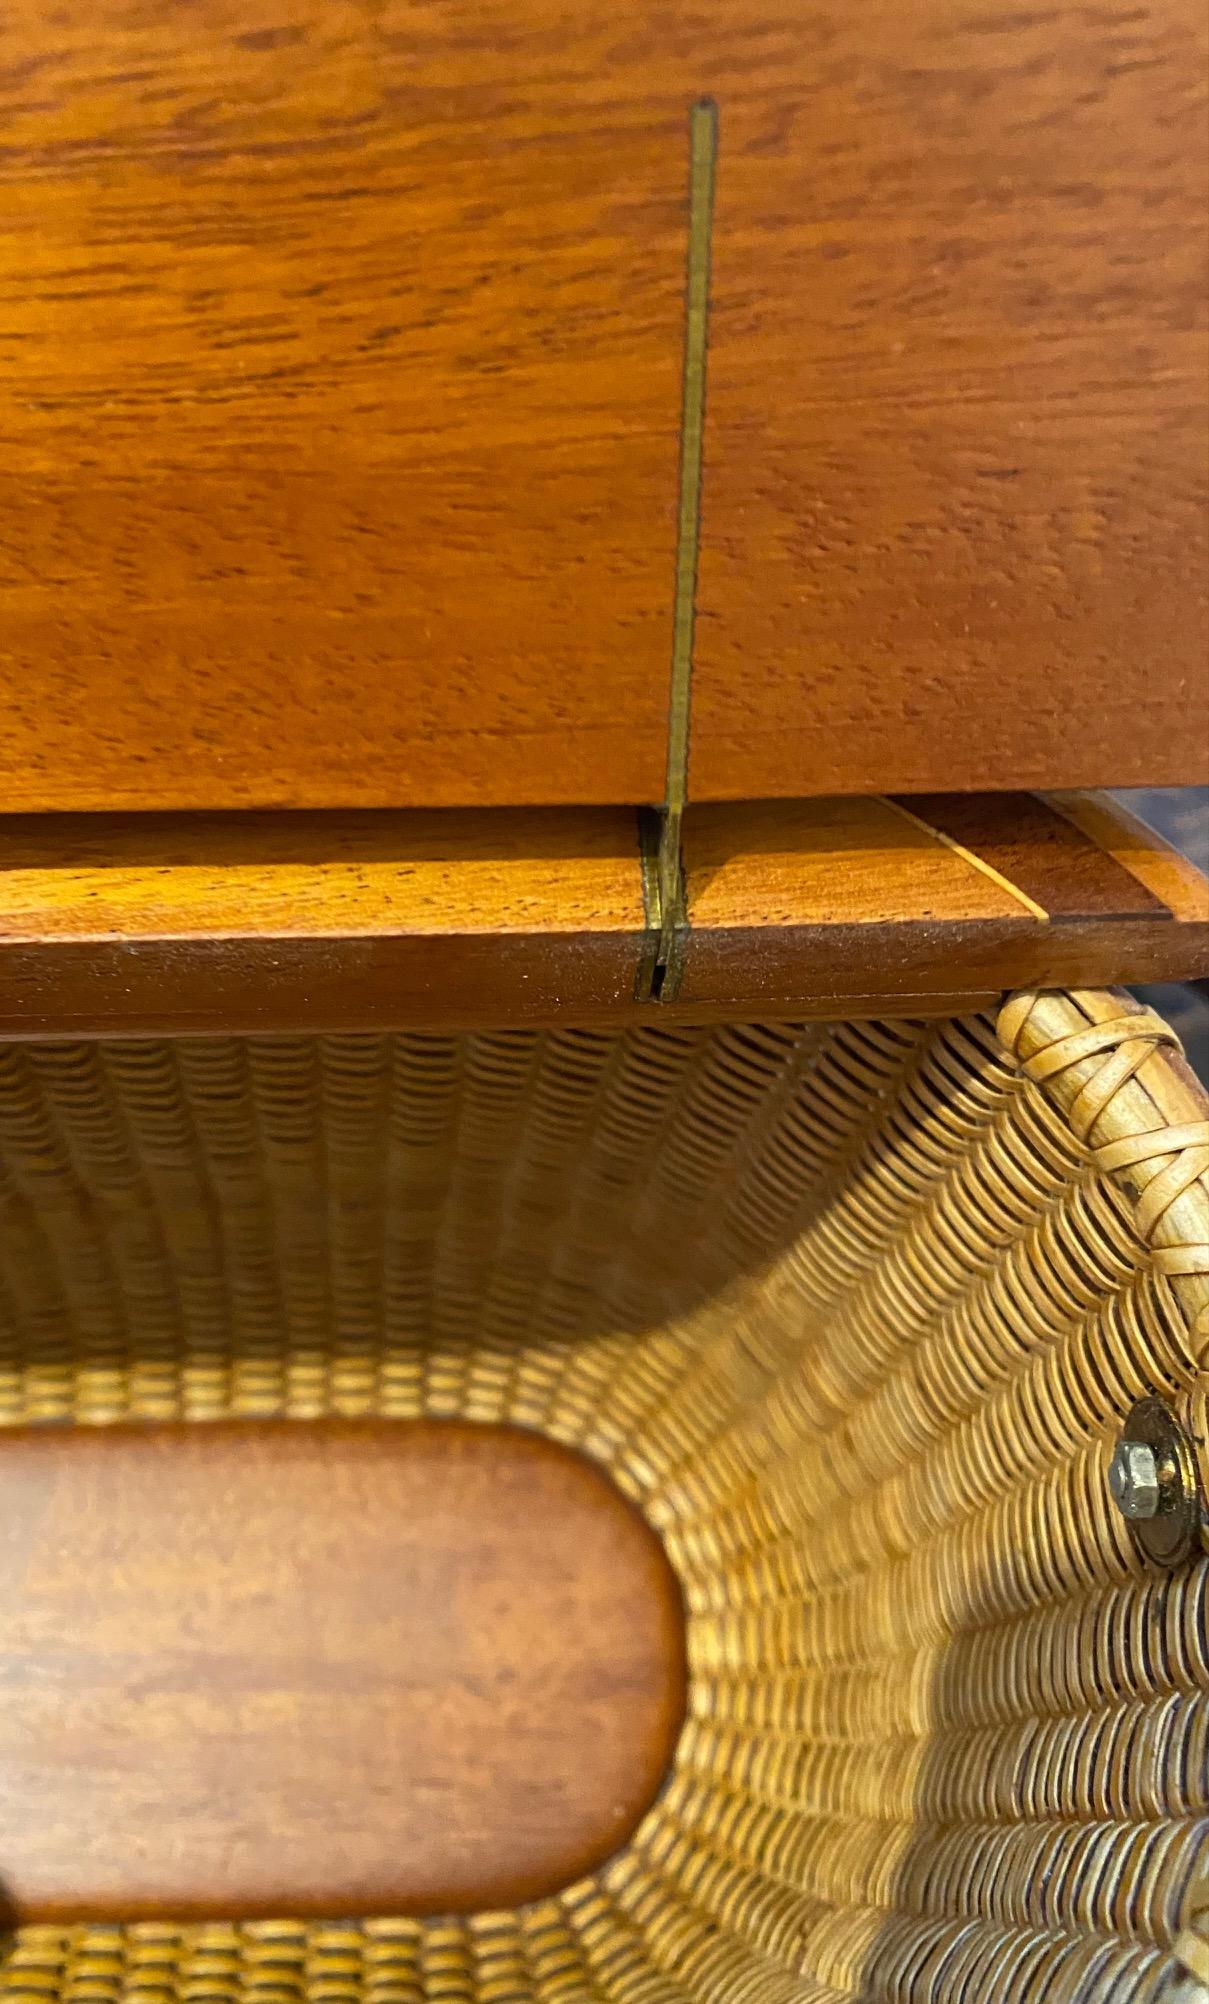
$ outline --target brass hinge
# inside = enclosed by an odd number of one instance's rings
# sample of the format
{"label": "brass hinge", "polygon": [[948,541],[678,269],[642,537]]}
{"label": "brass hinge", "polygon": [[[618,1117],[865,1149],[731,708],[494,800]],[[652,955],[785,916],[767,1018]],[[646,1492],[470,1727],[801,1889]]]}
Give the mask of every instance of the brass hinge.
{"label": "brass hinge", "polygon": [[638,812],[638,832],[645,924],[644,946],[637,973],[636,1000],[658,1002],[672,1000],[680,987],[689,925],[685,897],[679,826],[669,835],[670,819],[663,810],[644,808]]}
{"label": "brass hinge", "polygon": [[648,943],[637,974],[639,1000],[672,1001],[680,986],[689,927],[682,846],[683,820],[687,803],[692,674],[700,527],[708,343],[711,243],[718,137],[718,111],[712,99],[702,99],[691,108],[689,135],[689,218],[687,250],[678,505],[665,793],[661,809],[640,811],[639,834]]}

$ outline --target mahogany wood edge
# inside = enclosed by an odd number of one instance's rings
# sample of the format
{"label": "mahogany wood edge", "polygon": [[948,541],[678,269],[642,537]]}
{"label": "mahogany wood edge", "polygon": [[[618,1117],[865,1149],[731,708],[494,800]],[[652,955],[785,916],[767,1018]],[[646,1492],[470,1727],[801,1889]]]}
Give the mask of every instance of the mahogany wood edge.
{"label": "mahogany wood edge", "polygon": [[[962,928],[921,922],[885,928],[737,928],[701,937],[690,948],[682,993],[670,1004],[637,1003],[628,982],[593,994],[571,993],[556,979],[537,994],[488,973],[459,990],[433,947],[433,974],[420,993],[384,947],[358,970],[341,956],[282,941],[238,949],[234,976],[227,979],[209,942],[181,955],[166,993],[162,958],[154,949],[49,948],[6,973],[0,948],[0,1038],[11,1041],[127,1036],[470,1030],[712,1022],[745,1015],[823,1020],[835,1017],[963,1013],[985,1007],[1010,986],[1072,987],[1202,979],[1209,976],[1209,926],[1137,928],[1125,942],[1112,930],[1072,926],[1059,938],[1030,936],[1022,927],[988,924]],[[260,970],[270,962],[274,978],[261,983]]]}
{"label": "mahogany wood edge", "polygon": [[1209,920],[1209,881],[1191,860],[1120,801],[1100,790],[1083,792],[1047,792],[1040,796],[1084,835],[1104,851],[1122,860],[1136,876],[1160,897],[1179,920]]}
{"label": "mahogany wood edge", "polygon": [[[977,755],[962,747],[963,791],[983,799],[1014,791],[1087,794],[1152,787],[1175,789],[1209,785],[1209,756],[1195,740],[1179,733],[1174,704],[1160,721],[1161,736],[1153,733],[1153,718],[1147,719],[1148,735],[1142,752],[1128,747],[1126,719],[1114,720],[1108,754],[1100,747],[1089,762],[1075,755],[1059,765],[1044,752],[1031,755],[1018,736],[1002,732],[997,747],[981,746]],[[921,744],[909,763],[884,762],[868,768],[860,762],[858,735],[852,734],[846,770],[838,773],[812,763],[817,736],[791,722],[780,728],[746,730],[731,737],[714,737],[708,761],[695,802],[736,807],[752,797],[752,779],[759,779],[760,797],[781,800],[800,798],[804,782],[816,797],[863,798],[874,785],[907,799],[935,791],[948,775],[936,774],[926,747]],[[1205,613],[1196,608],[1198,646]],[[963,705],[961,722],[969,722]]]}
{"label": "mahogany wood edge", "polygon": [[32,1037],[706,1021],[743,1013],[795,1016],[939,1013],[982,1006],[1004,988],[1191,979],[1209,975],[1209,884],[1159,838],[1105,798],[948,796],[934,800],[753,802],[693,808],[684,832],[690,913],[684,984],[672,1004],[637,1003],[636,975],[650,936],[643,911],[636,814],[626,810],[440,815],[0,817],[0,1037]]}
{"label": "mahogany wood edge", "polygon": [[19,1429],[0,1434],[0,1572],[6,1616],[0,1640],[0,1916],[30,1922],[470,1912],[545,1897],[599,1866],[625,1843],[663,1787],[687,1709],[682,1592],[656,1534],[597,1464],[533,1431],[447,1420],[327,1420]]}

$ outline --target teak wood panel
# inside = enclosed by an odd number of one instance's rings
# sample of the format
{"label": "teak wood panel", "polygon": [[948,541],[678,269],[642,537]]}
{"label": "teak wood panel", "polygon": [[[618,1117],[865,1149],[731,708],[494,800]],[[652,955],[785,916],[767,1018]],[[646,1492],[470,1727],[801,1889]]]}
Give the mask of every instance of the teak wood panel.
{"label": "teak wood panel", "polygon": [[71,0],[59,13],[19,0],[0,26],[0,369],[3,385],[0,805],[90,808],[642,800],[662,795],[673,559],[685,164],[682,109],[648,42],[606,9],[504,8],[393,0],[380,7],[285,0],[148,9],[129,0]]}
{"label": "teak wood panel", "polygon": [[1206,10],[1195,0],[1117,0],[1092,8],[985,6],[982,0],[875,0],[873,5],[748,9],[750,68],[725,109],[719,164],[690,793],[695,797],[1181,783],[1209,779],[1209,372],[1207,235]]}
{"label": "teak wood panel", "polygon": [[693,797],[1177,782],[1205,777],[1205,440],[1203,26],[1197,0],[1048,11],[959,0],[805,10],[780,0],[575,9],[267,0],[152,11],[124,0],[46,10],[19,0],[0,19],[0,806],[14,810],[654,802],[663,795],[675,543],[689,105],[710,91],[720,114],[690,785]]}
{"label": "teak wood panel", "polygon": [[601,1471],[555,1443],[511,1428],[446,1422],[282,1423],[9,1432],[0,1443],[0,1680],[0,1898],[18,1919],[477,1911],[553,1892],[608,1856],[626,1840],[658,1790],[684,1714],[685,1670],[680,1593],[657,1538]]}
{"label": "teak wood panel", "polygon": [[933,1014],[986,1004],[1002,988],[1173,979],[1209,974],[1209,886],[1192,865],[1107,798],[995,795],[714,804],[695,807],[684,824],[688,929],[680,996],[660,1005],[636,999],[648,937],[636,816],[623,810],[27,817],[0,818],[0,1037],[541,1024],[763,1015]]}

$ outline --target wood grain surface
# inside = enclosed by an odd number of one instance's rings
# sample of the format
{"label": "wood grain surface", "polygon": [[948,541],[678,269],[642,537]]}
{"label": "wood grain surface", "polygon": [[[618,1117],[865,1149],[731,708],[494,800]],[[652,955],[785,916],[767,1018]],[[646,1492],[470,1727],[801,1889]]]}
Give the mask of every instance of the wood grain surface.
{"label": "wood grain surface", "polygon": [[229,1014],[247,1028],[326,1020],[333,1010],[359,1023],[451,1020],[466,1013],[507,1021],[619,1008],[632,997],[644,933],[640,862],[632,814],[619,810],[483,812],[9,817],[0,824],[0,1024],[9,998],[67,1019],[76,1012],[134,1030],[169,1001],[198,1029]]}
{"label": "wood grain surface", "polygon": [[[1166,832],[1157,832],[1121,801],[1095,792],[1055,792],[1044,797],[1074,827],[1105,854],[1111,855],[1180,919],[1194,918],[1205,910],[1206,880],[1201,866],[1190,858],[1205,854],[1205,846],[1194,838],[1198,804],[1195,793],[1176,798],[1186,813],[1187,826],[1178,826],[1173,835],[1170,820],[1165,821]],[[1176,840],[1188,840],[1188,855],[1172,845]]]}
{"label": "wood grain surface", "polygon": [[0,808],[42,810],[641,802],[663,797],[673,592],[689,105],[711,91],[721,112],[690,789],[694,798],[1182,781],[1206,776],[1206,734],[1188,726],[1205,691],[1204,28],[1198,0],[1111,0],[1093,11],[949,0],[801,9],[784,0],[499,9],[440,0],[214,0],[150,10],[138,0],[12,1],[0,26]]}
{"label": "wood grain surface", "polygon": [[[1112,802],[1098,800],[1099,842],[1040,797],[992,796],[869,801],[848,799],[700,806],[686,823],[686,879],[691,928],[679,1007],[754,1014],[781,1007],[790,991],[809,991],[809,1014],[927,1013],[936,1005],[966,1008],[974,995],[1016,986],[1081,987],[1096,966],[1110,982],[1187,978],[1209,971],[1209,883],[1147,830],[1150,847],[1166,860],[1167,894],[1135,873]],[[1142,970],[1166,964],[1166,978]]]}
{"label": "wood grain surface", "polygon": [[943,1013],[984,1003],[1005,987],[1177,979],[1209,974],[1209,885],[1189,863],[1105,797],[990,796],[696,805],[684,824],[689,931],[679,1000],[658,1006],[635,999],[647,936],[635,816],[619,810],[212,816],[12,816],[0,823],[0,1037],[586,1023],[727,1016]]}
{"label": "wood grain surface", "polygon": [[1090,840],[1078,822],[1062,812],[1059,804],[1031,793],[984,796],[954,794],[905,796],[889,803],[961,850],[965,850],[1012,887],[1013,893],[1055,924],[1068,924],[1081,918],[1109,916],[1117,920],[1153,918],[1167,913],[1169,905],[1110,848]]}
{"label": "wood grain surface", "polygon": [[137,0],[70,0],[52,19],[32,0],[16,0],[0,26],[0,368],[3,390],[0,788],[9,806],[194,807],[646,799],[661,794],[675,505],[685,114],[646,37],[599,5],[568,16],[543,0],[517,11],[434,0],[254,0],[149,8]]}
{"label": "wood grain surface", "polygon": [[[802,9],[789,1],[736,10],[749,60],[741,85],[723,99],[690,792],[693,797],[1112,785],[1185,783],[1209,778],[1209,281],[1206,9],[1196,0],[1115,0],[1090,8],[936,0]],[[710,81],[721,96],[728,83],[721,61]]]}
{"label": "wood grain surface", "polygon": [[680,1593],[656,1537],[600,1470],[544,1437],[444,1420],[9,1431],[0,1442],[0,1683],[0,1881],[8,1913],[27,1920],[481,1911],[559,1889],[622,1845],[658,1790],[684,1713],[685,1674]]}

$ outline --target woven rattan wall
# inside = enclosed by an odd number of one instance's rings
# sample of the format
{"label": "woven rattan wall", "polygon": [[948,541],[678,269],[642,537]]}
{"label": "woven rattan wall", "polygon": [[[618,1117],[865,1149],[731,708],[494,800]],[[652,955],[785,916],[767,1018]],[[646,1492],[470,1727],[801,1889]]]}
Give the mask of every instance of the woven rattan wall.
{"label": "woven rattan wall", "polygon": [[630,1848],[595,1878],[534,1909],[464,1922],[28,1930],[13,1946],[2,1982],[16,1998],[439,2004],[891,2004],[1142,2004],[1206,1954],[1193,1883],[1209,1830],[1209,1560],[1169,1576],[1146,1570],[1106,1493],[1105,1463],[1122,1415],[1138,1395],[1158,1390],[1204,1433],[1209,1304],[1209,1169],[1204,1102],[1153,1019],[1113,995],[1018,997],[1000,1019],[955,1022],[9,1047],[0,1052],[0,1397],[5,1421],[287,1413],[457,1414],[536,1426],[599,1457],[664,1535],[691,1608],[692,1710],[667,1790]]}

